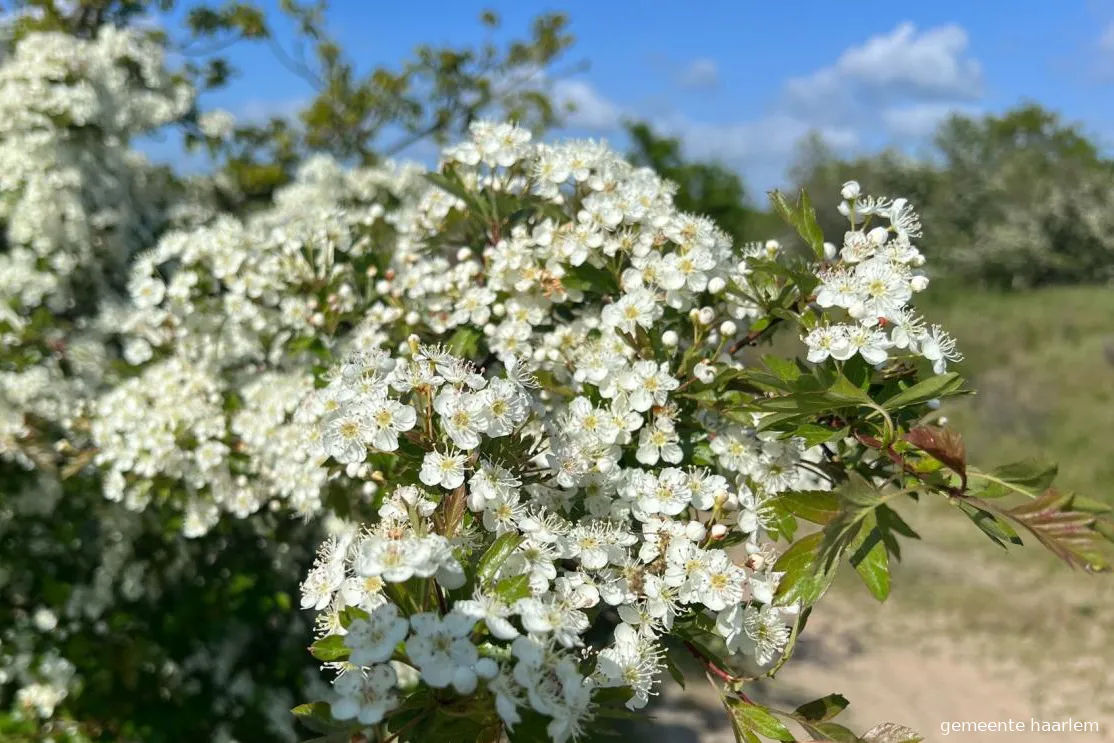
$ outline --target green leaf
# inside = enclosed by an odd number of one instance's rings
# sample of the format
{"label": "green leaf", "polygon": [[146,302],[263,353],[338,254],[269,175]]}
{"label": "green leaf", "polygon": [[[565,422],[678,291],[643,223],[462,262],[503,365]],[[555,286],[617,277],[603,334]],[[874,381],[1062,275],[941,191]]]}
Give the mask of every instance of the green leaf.
{"label": "green leaf", "polygon": [[807,733],[819,741],[833,741],[837,743],[861,743],[860,738],[847,728],[836,723],[828,721],[815,723],[803,720],[797,720]]}
{"label": "green leaf", "polygon": [[804,606],[810,606],[820,599],[830,586],[835,576],[835,564],[823,565],[819,558],[819,550],[825,536],[821,531],[799,539],[780,556],[773,569],[784,574],[775,593],[775,604],[788,605],[799,602]]}
{"label": "green leaf", "polygon": [[684,674],[671,655],[668,652],[664,654],[664,661],[667,670],[674,682],[684,690],[686,683]]}
{"label": "green leaf", "polygon": [[885,601],[890,592],[891,584],[888,555],[883,533],[878,524],[876,514],[872,511],[866,517],[858,535],[852,543],[850,561],[864,583],[878,601]]}
{"label": "green leaf", "polygon": [[342,627],[347,629],[354,620],[358,619],[367,620],[370,616],[368,612],[358,607],[352,606],[347,606],[339,613],[339,620]]}
{"label": "green leaf", "polygon": [[350,649],[344,645],[344,637],[340,635],[330,635],[319,639],[310,647],[310,651],[314,658],[327,662],[342,660],[346,659],[350,653]]}
{"label": "green leaf", "polygon": [[784,194],[778,190],[771,191],[769,195],[772,205],[781,218],[796,230],[804,240],[813,250],[818,259],[823,259],[824,255],[823,244],[823,233],[817,222],[816,214],[806,191],[802,189],[798,194],[796,205],[790,205]]}
{"label": "green leaf", "polygon": [[1070,505],[1071,510],[1095,514],[1105,514],[1114,511],[1114,506],[1097,500],[1076,494],[1072,494]]}
{"label": "green leaf", "polygon": [[793,437],[803,439],[806,448],[811,448],[835,440],[841,440],[847,437],[849,433],[849,428],[845,427],[838,429],[833,429],[813,423],[807,423],[788,433],[785,437]]}
{"label": "green leaf", "polygon": [[969,501],[955,501],[956,505],[994,542],[1005,549],[1007,542],[1017,545],[1022,545],[1022,541],[1015,531],[1004,521],[989,511]]}
{"label": "green leaf", "polygon": [[756,704],[749,703],[741,699],[727,697],[725,702],[734,727],[780,741],[793,742],[795,738],[786,726],[782,723],[766,708]]}
{"label": "green leaf", "polygon": [[327,734],[348,729],[351,726],[332,717],[330,706],[325,702],[320,701],[300,705],[290,710],[299,722],[312,732]]}
{"label": "green leaf", "polygon": [[447,343],[447,347],[453,354],[466,359],[475,359],[479,357],[480,343],[483,337],[482,331],[474,327],[468,326],[462,326],[455,331]]}
{"label": "green leaf", "polygon": [[528,575],[523,574],[502,579],[495,586],[493,593],[508,603],[512,603],[520,599],[527,598],[532,594],[530,587]]}
{"label": "green leaf", "polygon": [[919,743],[925,739],[913,730],[905,726],[894,723],[882,723],[872,728],[861,737],[862,743]]}
{"label": "green leaf", "polygon": [[492,581],[497,571],[518,547],[524,539],[519,533],[509,532],[497,538],[482,556],[477,565],[477,581],[485,586]]}
{"label": "green leaf", "polygon": [[565,266],[565,275],[562,279],[562,284],[568,288],[586,291],[601,295],[618,294],[619,287],[614,277],[608,272],[586,262],[578,266]]}
{"label": "green leaf", "polygon": [[767,355],[762,357],[763,364],[779,379],[786,382],[796,382],[802,375],[802,371],[798,366],[794,360],[784,358],[772,355]]}
{"label": "green leaf", "polygon": [[427,172],[422,174],[423,178],[432,184],[452,195],[462,200],[474,210],[486,216],[488,208],[486,202],[468,189],[459,178],[455,172],[447,168],[444,173]]}
{"label": "green leaf", "polygon": [[985,489],[978,493],[980,497],[989,498],[1001,497],[1016,491],[1034,498],[1051,486],[1058,472],[1058,466],[1054,463],[1033,459],[1028,459],[997,467],[979,478],[988,481]]}
{"label": "green leaf", "polygon": [[839,514],[826,525],[822,533],[823,537],[819,551],[819,558],[826,569],[831,567],[851,544],[860,531],[863,521],[873,514],[874,510],[884,503],[877,488],[859,474],[851,472],[847,481],[833,492],[840,500],[842,505]]}
{"label": "green leaf", "polygon": [[840,513],[840,502],[836,495],[829,491],[786,491],[776,495],[772,500],[774,504],[783,506],[791,513],[809,522],[821,525],[827,524]]}
{"label": "green leaf", "polygon": [[950,372],[942,375],[936,375],[892,396],[882,403],[883,408],[889,411],[924,403],[930,400],[946,397],[955,392],[962,386],[963,380],[957,373]]}
{"label": "green leaf", "polygon": [[825,721],[835,717],[849,706],[849,701],[840,694],[829,694],[829,695],[804,704],[798,707],[794,712],[795,717],[815,722]]}
{"label": "green leaf", "polygon": [[845,377],[840,375],[824,394],[826,398],[836,403],[870,407],[874,406],[874,402],[870,397],[868,393]]}

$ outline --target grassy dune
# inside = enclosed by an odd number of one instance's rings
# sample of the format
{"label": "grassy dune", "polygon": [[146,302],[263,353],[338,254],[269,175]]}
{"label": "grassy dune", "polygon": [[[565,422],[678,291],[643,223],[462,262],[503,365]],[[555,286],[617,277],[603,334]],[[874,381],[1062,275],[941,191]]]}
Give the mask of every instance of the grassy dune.
{"label": "grassy dune", "polygon": [[957,428],[964,432],[971,462],[988,466],[1041,455],[1060,464],[1061,486],[1101,499],[1114,501],[1114,355],[1114,287],[1066,287],[1016,294],[974,293],[932,298],[923,308],[927,317],[954,332],[967,359],[959,368],[979,394],[952,404],[947,412]]}

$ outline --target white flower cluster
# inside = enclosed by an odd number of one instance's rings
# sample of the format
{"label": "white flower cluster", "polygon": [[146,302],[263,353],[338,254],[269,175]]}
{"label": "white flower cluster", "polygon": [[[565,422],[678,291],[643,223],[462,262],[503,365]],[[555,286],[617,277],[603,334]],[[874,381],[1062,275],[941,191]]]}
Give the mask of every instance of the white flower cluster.
{"label": "white flower cluster", "polygon": [[183,115],[192,104],[193,90],[175,79],[163,67],[163,47],[140,32],[108,26],[102,27],[94,39],[80,39],[63,33],[32,33],[21,39],[0,67],[0,220],[5,229],[6,250],[0,250],[0,305],[13,305],[23,313],[45,304],[54,312],[67,311],[75,300],[73,283],[94,287],[115,280],[131,254],[150,240],[160,218],[159,200],[163,193],[154,171],[127,144],[131,137],[157,128]]}
{"label": "white flower cluster", "polygon": [[414,187],[414,170],[387,164],[380,168],[343,171],[329,158],[308,160],[295,181],[276,195],[276,208],[259,213],[246,223],[226,215],[198,228],[167,233],[156,248],[135,258],[129,283],[131,305],[106,308],[100,319],[102,331],[122,333],[124,359],[142,371],[103,396],[98,402],[92,428],[98,463],[107,467],[105,494],[136,509],[144,508],[159,488],[172,492],[186,509],[185,533],[192,536],[206,532],[224,512],[244,518],[269,503],[307,516],[319,513],[327,475],[308,454],[296,408],[312,388],[312,367],[319,359],[306,350],[308,342],[331,346],[349,339],[345,332],[362,313],[369,274],[376,272],[370,249],[387,247],[391,232],[384,211]]}
{"label": "white flower cluster", "polygon": [[[383,330],[400,319],[418,335],[449,333],[460,326],[481,329],[491,351],[501,358],[531,356],[546,372],[595,384],[609,398],[633,352],[621,335],[637,335],[659,326],[664,315],[692,315],[712,349],[738,332],[738,324],[757,315],[756,307],[740,292],[727,291],[729,284],[749,288],[746,259],[765,252],[764,248],[733,249],[729,238],[707,219],[678,212],[672,204],[673,186],[646,168],[635,168],[599,142],[577,141],[552,146],[529,143],[529,134],[510,124],[474,124],[472,140],[445,152],[463,187],[497,203],[505,197],[533,199],[556,216],[516,224],[505,234],[494,234],[482,250],[462,239],[454,253],[441,247],[453,241],[454,220],[477,207],[432,185],[412,210],[400,212],[396,223],[402,236],[393,260],[393,277],[379,282],[383,305],[404,307],[402,317],[375,306],[367,322]],[[613,282],[612,296],[605,305],[602,280]],[[715,301],[715,307],[700,307],[699,299]]]}
{"label": "white flower cluster", "polygon": [[[824,324],[812,329],[803,339],[809,349],[808,360],[816,363],[829,358],[844,361],[858,354],[872,366],[885,362],[893,349],[930,360],[937,375],[944,373],[948,363],[962,360],[953,338],[938,325],[926,326],[921,318],[907,305],[914,293],[927,288],[928,278],[915,269],[924,264],[924,257],[910,240],[920,236],[920,221],[906,199],[889,200],[860,195],[859,183],[851,181],[843,185],[840,212],[849,218],[851,229],[845,233],[843,246],[837,256],[834,246],[828,246],[826,252],[832,261],[821,268],[818,274],[821,283],[816,293],[816,303],[823,309],[842,308],[853,321]],[[870,227],[874,218],[885,219],[889,224]]]}
{"label": "white flower cluster", "polygon": [[238,410],[227,410],[223,380],[207,367],[175,357],[148,367],[141,375],[124,382],[98,401],[91,431],[97,462],[105,467],[104,495],[134,510],[142,510],[153,500],[173,491],[183,503],[186,516],[183,531],[186,536],[200,536],[213,526],[224,511],[243,519],[273,501],[304,515],[316,514],[321,508],[320,498],[327,476],[304,446],[305,428],[295,412],[312,388],[312,378],[304,374],[265,373],[241,390]]}
{"label": "white flower cluster", "polygon": [[407,192],[414,180],[412,170],[391,165],[344,174],[331,159],[319,158],[307,161],[295,182],[278,192],[274,209],[259,213],[246,222],[226,215],[196,229],[167,232],[156,248],[136,258],[128,284],[132,302],[122,318],[109,318],[126,337],[125,358],[134,365],[151,360],[157,349],[208,361],[222,368],[249,362],[288,366],[296,354],[285,347],[294,339],[319,337],[325,344],[332,341],[331,333],[345,316],[364,308],[368,282],[376,270],[370,251],[390,245],[375,228],[387,229],[385,209]]}
{"label": "white flower cluster", "polygon": [[[407,689],[400,680],[415,673],[429,687],[471,696],[481,684],[495,697],[497,710],[508,728],[518,723],[524,705],[550,718],[549,735],[559,742],[575,737],[592,714],[595,690],[622,686],[634,694],[627,705],[636,709],[647,703],[664,665],[661,639],[678,622],[706,615],[731,652],[745,652],[764,665],[776,658],[787,641],[793,607],[771,606],[779,575],[770,571],[776,552],[761,536],[759,501],[769,493],[697,466],[654,468],[639,431],[667,429],[646,425],[643,415],[654,404],[666,405],[671,383],[667,370],[632,365],[633,380],[619,386],[610,405],[599,407],[583,396],[544,405],[519,363],[510,362],[505,376],[482,375],[455,355],[414,342],[414,354],[394,360],[382,352],[351,357],[313,401],[323,414],[314,445],[348,468],[381,465],[385,454],[411,465],[392,468],[396,487],[381,501],[376,522],[327,543],[303,585],[302,607],[323,610],[318,620],[321,636],[340,636],[351,654],[338,668],[333,716],[374,725],[399,704]],[[583,636],[605,607],[619,622],[607,647],[589,649]],[[397,589],[416,578],[431,579],[438,602],[401,601]],[[513,545],[487,575],[476,571],[487,553],[501,545]],[[470,582],[473,587],[465,599],[446,598]],[[625,464],[625,450],[652,469]],[[741,543],[737,556],[723,549],[724,543]],[[354,606],[360,618],[345,624]],[[415,450],[406,454],[400,436]]]}

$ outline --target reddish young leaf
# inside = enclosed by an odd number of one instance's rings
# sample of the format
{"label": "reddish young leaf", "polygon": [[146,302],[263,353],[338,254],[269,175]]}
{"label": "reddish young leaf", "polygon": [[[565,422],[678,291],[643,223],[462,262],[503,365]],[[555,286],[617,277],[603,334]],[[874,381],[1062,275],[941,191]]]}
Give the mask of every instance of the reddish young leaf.
{"label": "reddish young leaf", "polygon": [[1096,518],[1094,514],[1071,510],[1072,494],[1049,488],[1039,497],[1002,512],[1031,533],[1050,551],[1072,567],[1080,567],[1089,571],[1106,571],[1110,567],[1097,552],[1102,543],[1102,536],[1094,529]]}
{"label": "reddish young leaf", "polygon": [[961,488],[966,489],[967,476],[966,463],[966,450],[965,445],[960,434],[953,429],[930,426],[920,426],[909,431],[904,437],[907,442],[927,453],[961,476]]}

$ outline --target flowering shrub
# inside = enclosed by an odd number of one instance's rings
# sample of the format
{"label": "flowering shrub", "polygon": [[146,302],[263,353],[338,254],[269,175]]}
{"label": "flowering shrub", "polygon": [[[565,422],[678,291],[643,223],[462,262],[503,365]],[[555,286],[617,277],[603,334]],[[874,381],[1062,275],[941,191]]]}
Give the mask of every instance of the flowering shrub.
{"label": "flowering shrub", "polygon": [[[824,241],[807,196],[773,205],[802,236],[804,251],[774,242],[737,246],[708,219],[676,209],[672,184],[593,141],[540,144],[515,123],[476,122],[433,173],[372,158],[365,141],[341,143],[376,166],[348,169],[326,155],[307,158],[248,196],[221,178],[178,179],[147,164],[130,146],[131,139],[178,121],[215,153],[246,132],[225,112],[197,112],[194,87],[165,68],[160,35],[116,26],[77,5],[78,33],[23,33],[0,65],[0,227],[0,542],[0,736],[7,740],[229,740],[296,739],[295,718],[332,740],[573,740],[647,706],[666,673],[682,678],[681,655],[691,656],[720,689],[739,740],[792,740],[791,723],[816,740],[915,740],[903,727],[885,724],[859,737],[830,720],[847,702],[836,694],[792,711],[766,709],[746,696],[746,684],[781,667],[845,557],[879,600],[887,597],[899,537],[916,537],[891,504],[904,498],[943,497],[1003,546],[1027,532],[1073,565],[1101,569],[1100,538],[1113,532],[1095,502],[1051,488],[1054,472],[1022,463],[986,473],[968,465],[959,433],[932,423],[937,401],[967,391],[948,365],[961,359],[952,337],[912,309],[913,295],[927,289],[918,218],[907,200],[869,197],[847,182],[839,209],[849,224],[839,246]],[[540,25],[541,50],[514,45],[508,65],[535,68],[565,45],[560,18]],[[197,23],[257,28],[250,7],[231,4],[228,19],[197,13]],[[429,57],[406,74],[461,68],[459,58]],[[318,140],[332,128],[325,99],[314,106]],[[313,656],[328,667],[329,686],[301,649],[314,630]],[[407,134],[422,132],[419,110],[408,104]]]}
{"label": "flowering shrub", "polygon": [[[845,557],[880,601],[890,593],[889,559],[898,555],[898,537],[917,537],[890,504],[900,498],[945,497],[998,543],[1019,542],[1019,526],[1073,564],[1102,568],[1100,523],[1085,499],[1050,489],[1051,473],[1017,464],[988,474],[968,466],[958,433],[927,423],[940,399],[966,392],[948,364],[961,358],[946,330],[921,320],[909,303],[928,284],[915,243],[922,227],[909,202],[865,196],[854,181],[843,186],[840,208],[849,223],[840,248],[823,241],[806,195],[794,205],[775,194],[774,205],[800,233],[811,255],[796,257],[776,243],[736,247],[711,222],[673,209],[669,184],[593,142],[539,145],[515,125],[479,122],[468,141],[448,149],[427,190],[397,218],[398,244],[364,321],[373,343],[334,367],[308,402],[304,443],[332,474],[372,484],[371,516],[329,537],[302,586],[302,607],[319,611],[313,653],[335,676],[330,698],[294,709],[310,728],[345,736],[372,729],[385,740],[572,740],[618,713],[644,707],[666,671],[678,677],[677,653],[693,654],[719,686],[739,740],[793,740],[788,721],[821,740],[861,740],[831,719],[847,702],[836,694],[791,712],[766,709],[744,694],[745,683],[778,670]],[[785,353],[754,358],[752,348],[783,330],[790,336]],[[861,741],[920,740],[901,726],[881,725]],[[1033,499],[1008,509],[995,499],[1013,492]]]}

